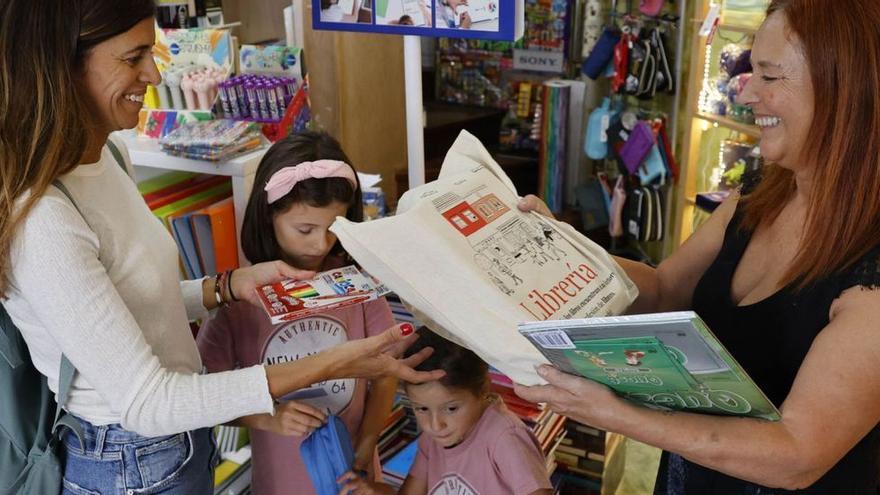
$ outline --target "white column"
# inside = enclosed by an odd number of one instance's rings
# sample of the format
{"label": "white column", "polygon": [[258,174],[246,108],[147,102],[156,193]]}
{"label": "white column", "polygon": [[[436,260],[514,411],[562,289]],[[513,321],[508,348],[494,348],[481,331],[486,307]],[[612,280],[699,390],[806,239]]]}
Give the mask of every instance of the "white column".
{"label": "white column", "polygon": [[421,54],[421,40],[419,36],[405,35],[403,40],[404,46],[404,64],[407,138],[408,176],[409,188],[414,188],[425,183],[424,145],[424,114],[422,93]]}

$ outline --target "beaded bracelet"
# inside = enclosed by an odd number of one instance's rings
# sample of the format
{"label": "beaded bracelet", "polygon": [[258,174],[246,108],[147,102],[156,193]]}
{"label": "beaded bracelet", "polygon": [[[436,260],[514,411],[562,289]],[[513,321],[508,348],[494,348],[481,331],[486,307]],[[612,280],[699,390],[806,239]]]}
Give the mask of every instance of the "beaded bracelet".
{"label": "beaded bracelet", "polygon": [[218,307],[225,306],[228,304],[223,300],[222,293],[222,285],[225,273],[219,273],[215,278],[215,282],[214,291],[215,299]]}

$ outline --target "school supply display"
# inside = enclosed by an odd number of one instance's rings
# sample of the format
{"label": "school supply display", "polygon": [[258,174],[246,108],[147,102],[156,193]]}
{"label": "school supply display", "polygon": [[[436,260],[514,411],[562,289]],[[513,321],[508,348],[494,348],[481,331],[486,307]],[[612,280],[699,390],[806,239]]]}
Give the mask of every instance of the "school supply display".
{"label": "school supply display", "polygon": [[637,289],[608,253],[567,224],[530,212],[518,211],[516,188],[477,138],[463,130],[446,156],[438,180],[410,190],[401,197],[396,216],[356,224],[340,217],[331,227],[344,247],[369,273],[379,278],[407,304],[418,319],[446,337],[474,351],[484,360],[519,383],[540,383],[533,366],[547,360],[515,331],[517,321],[620,314],[637,296]]}
{"label": "school supply display", "polygon": [[756,417],[774,421],[780,419],[780,413],[713,334],[700,317],[692,311],[558,321],[530,322],[519,324],[519,331],[552,363],[564,372],[585,377],[607,385],[622,397],[648,407],[711,414]]}
{"label": "school supply display", "polygon": [[[561,212],[564,206],[563,200],[566,177],[566,166],[570,158],[568,154],[567,130],[569,121],[569,103],[571,96],[571,85],[565,81],[557,80],[551,80],[544,83],[543,88],[543,110],[541,124],[541,137],[539,151],[539,194],[553,212]],[[577,166],[576,162],[571,166]]]}
{"label": "school supply display", "polygon": [[301,84],[300,80],[294,77],[248,74],[243,74],[224,81],[219,88],[219,94],[222,113],[225,118],[274,123],[280,122]]}
{"label": "school supply display", "polygon": [[147,86],[143,108],[140,112],[137,130],[139,136],[158,138],[165,136],[184,123],[212,119],[211,113],[218,96],[219,86],[232,71],[231,37],[227,29],[157,29],[155,43],[152,56],[162,76],[161,82],[154,86]]}
{"label": "school supply display", "polygon": [[264,308],[274,324],[333,309],[362,303],[376,299],[388,293],[388,289],[354,266],[350,265],[336,269],[320,272],[311,280],[287,280],[255,289]]}
{"label": "school supply display", "polygon": [[[451,38],[438,39],[437,84],[437,99],[450,103],[498,108],[508,110],[503,122],[499,142],[504,149],[537,151],[540,137],[531,132],[535,127],[540,131],[541,119],[540,107],[544,80],[560,77],[568,65],[569,52],[566,41],[575,30],[575,6],[565,0],[525,0],[525,33],[517,43],[476,41]],[[520,66],[521,61],[532,59],[552,59],[554,70],[547,72],[538,72]],[[476,2],[468,2],[469,15],[473,18]],[[438,6],[437,18],[441,19]]]}
{"label": "school supply display", "polygon": [[181,271],[189,279],[212,275],[239,267],[233,201],[231,197],[231,183],[228,177],[182,172],[168,172],[138,183],[138,189],[150,209],[167,227],[177,243],[181,258]]}
{"label": "school supply display", "polygon": [[304,439],[300,445],[300,454],[313,485],[317,495],[337,495],[342,487],[335,482],[339,477],[351,470],[354,463],[354,451],[349,433],[345,425],[337,415],[329,415],[326,423],[317,429]]}
{"label": "school supply display", "polygon": [[159,140],[162,151],[171,155],[201,160],[216,161],[222,161],[227,160],[233,156],[255,149],[263,144],[263,139],[259,126],[251,122],[237,121],[225,119],[211,121],[187,123]]}

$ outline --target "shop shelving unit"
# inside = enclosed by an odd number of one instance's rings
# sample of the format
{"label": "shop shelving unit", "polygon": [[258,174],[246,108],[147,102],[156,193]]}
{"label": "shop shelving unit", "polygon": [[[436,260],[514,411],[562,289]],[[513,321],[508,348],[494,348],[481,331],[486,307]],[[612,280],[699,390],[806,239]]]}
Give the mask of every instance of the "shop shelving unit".
{"label": "shop shelving unit", "polygon": [[689,75],[683,121],[683,139],[680,154],[682,159],[680,184],[674,209],[675,221],[674,241],[676,245],[685,241],[708,215],[697,208],[695,199],[697,194],[711,189],[710,171],[718,164],[720,143],[727,139],[756,143],[760,137],[760,131],[756,126],[740,122],[729,117],[711,114],[701,107],[701,101],[707,81],[717,73],[718,59],[722,47],[733,39],[744,42],[754,37],[758,25],[748,25],[740,19],[731,19],[732,15],[726,18],[724,9],[714,39],[707,45],[707,38],[699,36],[699,26],[709,11],[710,1],[700,0],[695,6],[691,29],[692,34],[690,54]]}

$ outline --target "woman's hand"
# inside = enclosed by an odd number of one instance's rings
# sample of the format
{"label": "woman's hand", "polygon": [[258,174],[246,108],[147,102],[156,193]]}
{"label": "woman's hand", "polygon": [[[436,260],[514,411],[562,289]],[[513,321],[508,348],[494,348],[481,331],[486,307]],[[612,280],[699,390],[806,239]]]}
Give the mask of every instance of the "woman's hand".
{"label": "woman's hand", "polygon": [[265,367],[270,395],[276,399],[291,392],[329,379],[350,378],[374,379],[385,376],[393,376],[411,383],[420,383],[442,378],[445,374],[442,370],[426,371],[417,371],[413,369],[430,356],[434,349],[428,347],[405,359],[397,359],[401,354],[418,337],[410,323],[392,326],[380,335],[346,342],[302,359]]}
{"label": "woman's hand", "polygon": [[587,425],[607,429],[609,419],[614,417],[619,406],[624,402],[607,387],[597,382],[568,374],[548,365],[543,365],[538,368],[538,374],[547,381],[548,385],[527,386],[515,384],[514,389],[515,393],[526,400],[537,403],[546,403],[553,411]]}
{"label": "woman's hand", "polygon": [[545,202],[536,196],[529,194],[519,200],[517,206],[519,210],[526,212],[533,211],[549,218],[555,219],[555,217]]}
{"label": "woman's hand", "polygon": [[326,422],[326,416],[323,412],[316,408],[307,404],[295,401],[286,401],[280,403],[275,406],[275,414],[271,416],[267,416],[264,422],[260,425],[261,429],[267,430],[280,435],[301,437],[309,434]]}
{"label": "woman's hand", "polygon": [[460,19],[460,28],[465,29],[470,29],[472,26],[472,21],[468,12],[465,12],[461,14]]}
{"label": "woman's hand", "polygon": [[355,378],[374,379],[386,376],[393,376],[410,383],[420,383],[442,378],[445,374],[442,370],[426,371],[415,371],[413,368],[419,365],[433,353],[433,349],[428,347],[405,359],[397,359],[418,337],[412,325],[408,323],[392,326],[379,335],[347,342],[329,349],[316,356],[329,360],[332,378]]}
{"label": "woman's hand", "polygon": [[[229,284],[231,291],[237,299],[246,301],[257,306],[262,307],[256,292],[257,287],[278,282],[285,279],[308,280],[314,278],[315,272],[297,269],[281,261],[270,261],[236,269],[231,272]],[[232,299],[228,296],[227,301]]]}
{"label": "woman's hand", "polygon": [[349,471],[337,479],[337,483],[343,485],[342,489],[340,490],[339,495],[390,495],[396,492],[388,485],[366,481],[353,472]]}

